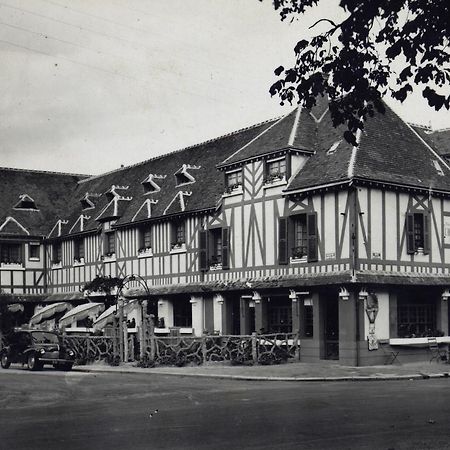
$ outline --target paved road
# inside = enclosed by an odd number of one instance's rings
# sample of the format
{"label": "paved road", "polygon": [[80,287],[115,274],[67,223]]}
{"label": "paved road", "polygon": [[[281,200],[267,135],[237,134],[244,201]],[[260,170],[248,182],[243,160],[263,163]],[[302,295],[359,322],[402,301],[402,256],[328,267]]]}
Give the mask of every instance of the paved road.
{"label": "paved road", "polygon": [[0,371],[0,450],[27,449],[68,450],[77,449],[228,449],[450,449],[450,379],[405,381],[304,383],[280,382],[257,382],[190,378],[155,375],[63,373],[48,369],[35,373],[13,368]]}

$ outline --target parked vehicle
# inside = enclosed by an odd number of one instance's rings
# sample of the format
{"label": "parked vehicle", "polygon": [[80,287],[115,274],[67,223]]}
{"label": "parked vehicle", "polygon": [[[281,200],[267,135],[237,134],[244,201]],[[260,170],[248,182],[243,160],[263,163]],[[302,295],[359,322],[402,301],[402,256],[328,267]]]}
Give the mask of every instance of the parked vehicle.
{"label": "parked vehicle", "polygon": [[0,357],[1,368],[9,369],[11,363],[19,363],[26,364],[29,370],[38,370],[42,368],[44,364],[52,364],[55,368],[63,370],[70,370],[74,363],[75,356],[74,352],[63,345],[61,336],[54,332],[38,330],[19,330],[14,332],[6,338],[6,346],[1,350]]}

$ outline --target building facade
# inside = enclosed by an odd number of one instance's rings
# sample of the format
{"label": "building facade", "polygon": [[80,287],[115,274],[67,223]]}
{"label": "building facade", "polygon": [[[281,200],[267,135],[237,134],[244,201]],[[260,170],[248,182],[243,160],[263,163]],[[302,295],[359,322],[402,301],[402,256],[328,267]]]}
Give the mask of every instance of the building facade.
{"label": "building facade", "polygon": [[148,312],[155,315],[158,333],[167,333],[171,327],[178,327],[182,333],[198,335],[205,333],[235,334],[300,332],[302,361],[333,359],[350,365],[383,364],[394,346],[400,346],[403,361],[427,358],[421,346],[428,335],[438,336],[444,344],[449,337],[450,203],[450,168],[441,151],[423,132],[408,125],[389,109],[367,122],[355,148],[342,139],[343,130],[333,128],[326,100],[320,99],[311,111],[298,107],[288,115],[207,142],[95,177],[2,169],[2,210],[0,214],[1,287],[5,302],[82,301],[81,288],[97,276],[123,277],[135,273],[146,279],[150,294],[135,288],[133,296],[147,301]]}

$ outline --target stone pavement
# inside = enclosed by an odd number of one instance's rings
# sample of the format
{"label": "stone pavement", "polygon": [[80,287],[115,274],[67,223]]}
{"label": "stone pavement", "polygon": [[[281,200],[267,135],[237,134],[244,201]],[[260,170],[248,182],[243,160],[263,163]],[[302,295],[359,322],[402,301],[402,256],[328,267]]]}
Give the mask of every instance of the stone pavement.
{"label": "stone pavement", "polygon": [[353,381],[423,379],[449,377],[450,371],[450,365],[439,362],[427,363],[425,362],[376,366],[354,367],[340,365],[333,361],[323,361],[316,363],[291,362],[286,364],[267,366],[232,366],[222,363],[211,363],[199,366],[142,368],[136,367],[136,363],[124,363],[115,367],[104,364],[98,364],[74,366],[73,371],[94,372],[101,372],[149,374],[203,377],[248,380],[271,381]]}

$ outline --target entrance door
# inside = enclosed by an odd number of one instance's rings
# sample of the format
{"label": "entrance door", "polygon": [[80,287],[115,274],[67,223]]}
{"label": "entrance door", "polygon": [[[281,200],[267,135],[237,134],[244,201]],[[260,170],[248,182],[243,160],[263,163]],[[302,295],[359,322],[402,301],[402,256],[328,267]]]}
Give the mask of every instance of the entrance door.
{"label": "entrance door", "polygon": [[334,360],[339,360],[339,308],[338,301],[334,299],[330,299],[326,302],[325,313],[325,359]]}
{"label": "entrance door", "polygon": [[240,299],[238,296],[237,298],[233,298],[231,302],[231,334],[236,335],[240,335]]}

